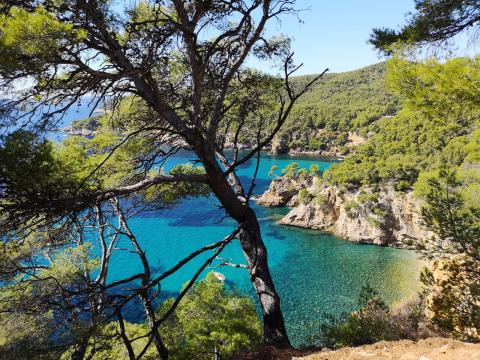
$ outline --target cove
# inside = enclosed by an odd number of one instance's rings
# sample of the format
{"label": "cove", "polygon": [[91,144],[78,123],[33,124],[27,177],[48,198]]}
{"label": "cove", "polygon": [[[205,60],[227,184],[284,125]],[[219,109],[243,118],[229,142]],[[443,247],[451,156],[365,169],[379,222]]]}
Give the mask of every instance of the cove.
{"label": "cove", "polygon": [[[311,335],[317,333],[325,313],[338,314],[356,309],[357,297],[362,286],[368,283],[380,292],[389,304],[402,301],[414,294],[418,286],[417,278],[419,267],[418,259],[414,252],[370,245],[361,245],[345,241],[319,231],[280,226],[275,222],[289,209],[281,208],[265,208],[253,205],[260,220],[262,233],[269,252],[269,260],[276,287],[280,294],[288,332],[294,345],[311,344]],[[234,222],[223,218],[225,214],[213,196],[208,198],[188,199],[174,206],[145,213],[130,220],[130,224],[156,272],[163,272],[194,250],[222,239],[234,229]],[[277,174],[288,164],[295,161],[303,168],[317,163],[322,171],[326,169],[334,162],[323,159],[308,157],[274,156],[262,153],[254,195],[261,194],[267,189],[271,180],[268,174],[273,164],[278,166]],[[161,284],[162,297],[174,296],[209,255],[205,254],[190,263]],[[140,272],[141,266],[135,255],[125,251],[118,251],[113,254],[109,281]],[[228,284],[255,298],[254,292],[246,270],[227,267],[215,268],[222,261],[217,261],[202,274],[203,278],[208,271],[215,270],[225,275]],[[234,263],[243,263],[243,256],[238,242],[232,242],[220,256]],[[166,171],[177,164],[193,161],[194,157],[189,151],[180,151],[167,161],[164,166]],[[253,159],[242,166],[238,173],[242,182],[248,184],[256,166]],[[143,313],[139,307],[131,306],[126,317],[131,321],[141,321]],[[126,240],[120,240],[119,248],[128,247]]]}

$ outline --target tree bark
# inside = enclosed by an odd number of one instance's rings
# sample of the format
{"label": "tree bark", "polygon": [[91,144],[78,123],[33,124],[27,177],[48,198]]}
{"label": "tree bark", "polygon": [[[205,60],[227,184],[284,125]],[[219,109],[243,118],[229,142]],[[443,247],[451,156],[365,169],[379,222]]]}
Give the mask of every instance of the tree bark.
{"label": "tree bark", "polygon": [[152,332],[153,342],[157,350],[160,360],[168,360],[169,356],[169,352],[164,344],[162,339],[160,335],[158,327],[155,327],[155,322],[156,322],[154,309],[151,302],[146,293],[146,290],[141,290],[140,297],[143,303],[146,316],[149,327]]}
{"label": "tree bark", "polygon": [[87,349],[88,347],[89,337],[82,337],[79,342],[74,348],[71,356],[71,360],[83,360],[86,354]]}
{"label": "tree bark", "polygon": [[281,348],[291,347],[285,327],[284,320],[280,304],[280,298],[277,293],[269,270],[267,250],[262,238],[259,224],[255,213],[248,205],[241,201],[229,183],[227,178],[216,160],[214,151],[207,149],[204,143],[199,152],[197,147],[197,154],[204,164],[210,187],[224,207],[227,212],[239,225],[240,229],[239,238],[243,252],[247,260],[250,277],[260,303],[262,312],[264,329],[263,338],[265,343]]}
{"label": "tree bark", "polygon": [[159,360],[167,360],[169,357],[169,352],[162,340],[158,326],[155,326],[156,320],[154,307],[148,293],[148,289],[147,284],[149,283],[151,275],[151,270],[146,254],[142,249],[135,236],[128,225],[127,220],[123,212],[117,199],[115,198],[112,202],[114,209],[116,210],[120,220],[121,225],[124,229],[142,263],[144,270],[144,276],[142,280],[142,288],[139,294],[139,296],[143,304],[148,325],[151,332],[152,340],[157,350]]}
{"label": "tree bark", "polygon": [[241,230],[239,235],[241,246],[248,263],[249,268],[250,278],[255,289],[261,306],[264,325],[264,342],[280,348],[286,348],[291,347],[291,345],[286,332],[283,315],[280,304],[280,299],[278,295],[271,276],[268,264],[267,250],[262,238],[260,229],[255,212],[249,206],[247,209],[248,215],[246,220],[240,224]]}

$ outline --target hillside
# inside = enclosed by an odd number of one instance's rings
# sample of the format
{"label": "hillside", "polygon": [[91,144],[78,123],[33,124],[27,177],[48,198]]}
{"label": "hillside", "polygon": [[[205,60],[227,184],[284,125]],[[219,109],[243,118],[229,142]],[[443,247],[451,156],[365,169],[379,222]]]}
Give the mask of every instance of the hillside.
{"label": "hillside", "polygon": [[468,173],[476,173],[480,159],[480,132],[478,127],[480,119],[478,88],[480,58],[471,59],[457,58],[443,64],[431,61],[425,63],[413,64],[403,60],[397,60],[389,62],[387,80],[395,93],[401,98],[402,108],[394,118],[384,118],[369,126],[370,140],[358,148],[356,154],[347,157],[344,162],[331,168],[325,176],[331,183],[351,188],[357,188],[363,185],[376,186],[392,182],[396,190],[404,191],[410,189],[419,180],[417,187],[420,192],[426,178],[442,168],[457,168],[458,172],[472,178]]}
{"label": "hillside", "polygon": [[[394,115],[399,109],[399,99],[387,89],[386,80],[386,63],[380,63],[349,72],[326,74],[306,93],[298,100],[287,121],[275,139],[272,145],[273,152],[282,153],[290,152],[295,153],[313,152],[324,155],[338,156],[348,154],[354,146],[363,143],[369,130],[368,126],[385,115]],[[76,121],[62,131],[77,135],[91,135],[99,126],[99,115],[91,118]],[[257,123],[253,123],[252,129],[240,135],[240,148],[251,148],[250,140],[256,136]],[[307,75],[292,78],[293,87],[300,89],[317,75]]]}
{"label": "hillside", "polygon": [[[349,151],[347,144],[356,140],[351,133],[356,132],[363,136],[367,135],[367,126],[385,115],[393,115],[399,110],[399,99],[386,88],[386,63],[380,63],[349,72],[327,74],[305,94],[301,97],[277,139],[277,143],[283,143],[288,146],[283,150],[325,152],[343,154]],[[316,75],[299,76],[293,79],[294,84],[300,88]]]}
{"label": "hillside", "polygon": [[270,206],[289,206],[293,209],[279,222],[283,224],[330,231],[347,240],[395,246],[408,246],[429,237],[421,225],[421,215],[422,202],[431,190],[431,181],[437,178],[442,170],[454,171],[461,188],[463,202],[466,207],[478,208],[480,155],[480,131],[478,127],[480,119],[478,92],[474,80],[479,78],[478,68],[480,59],[459,59],[450,60],[444,64],[433,62],[415,64],[400,60],[390,62],[387,79],[402,101],[402,108],[395,117],[381,119],[369,125],[369,139],[341,162],[334,165],[323,174],[314,174],[313,179],[305,175],[306,170],[292,169],[291,173],[272,181],[269,190],[256,201],[260,204]]}

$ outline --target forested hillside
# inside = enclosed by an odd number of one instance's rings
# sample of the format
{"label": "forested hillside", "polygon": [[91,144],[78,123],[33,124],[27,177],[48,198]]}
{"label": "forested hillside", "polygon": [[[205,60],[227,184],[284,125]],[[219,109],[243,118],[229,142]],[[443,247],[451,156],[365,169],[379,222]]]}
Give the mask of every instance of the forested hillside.
{"label": "forested hillside", "polygon": [[[392,94],[387,88],[385,80],[386,70],[386,63],[379,63],[355,71],[340,73],[327,74],[308,91],[298,102],[282,130],[280,136],[290,149],[300,151],[323,151],[335,147],[342,153],[348,149],[342,147],[347,144],[349,132],[356,131],[365,137],[367,126],[385,115],[393,115],[398,111],[399,107],[398,97]],[[308,83],[315,75],[300,76],[293,79],[294,85],[298,86]]]}
{"label": "forested hillside", "polygon": [[[343,155],[349,153],[355,143],[353,132],[357,135],[357,141],[367,136],[369,130],[368,125],[378,120],[385,115],[394,115],[399,109],[399,98],[391,92],[386,84],[386,63],[380,63],[349,72],[326,74],[306,93],[299,99],[282,129],[273,144],[274,150],[280,153],[285,152],[316,152],[327,155]],[[71,127],[64,129],[69,132],[73,131],[77,133],[83,129],[85,134],[95,129],[99,126],[98,117],[73,122]],[[246,129],[239,139],[244,148],[252,147],[251,141],[256,135],[258,124],[253,122],[250,129]],[[292,77],[291,81],[294,88],[301,89],[318,75]],[[271,101],[278,104],[278,98],[272,97]]]}
{"label": "forested hillside", "polygon": [[387,80],[391,88],[401,99],[402,109],[395,118],[384,118],[367,127],[372,135],[368,142],[359,147],[356,154],[346,157],[343,163],[334,167],[326,174],[328,179],[336,184],[357,187],[364,185],[372,186],[391,181],[397,190],[405,190],[411,187],[423,173],[437,171],[442,168],[457,167],[460,172],[470,172],[473,168],[478,172],[480,153],[478,122],[480,118],[478,91],[478,86],[480,59],[456,58],[444,64],[433,61],[415,64],[402,60],[390,60]]}

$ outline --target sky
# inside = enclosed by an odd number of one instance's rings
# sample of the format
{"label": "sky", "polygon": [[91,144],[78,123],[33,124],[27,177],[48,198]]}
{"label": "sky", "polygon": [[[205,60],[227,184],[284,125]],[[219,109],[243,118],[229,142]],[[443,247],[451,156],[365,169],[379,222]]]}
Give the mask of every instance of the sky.
{"label": "sky", "polygon": [[[274,24],[270,23],[269,32],[281,32],[293,38],[292,47],[295,53],[296,63],[303,63],[303,67],[298,71],[296,75],[320,73],[326,68],[330,68],[330,72],[341,72],[357,69],[384,60],[372,46],[367,43],[373,28],[380,27],[398,28],[406,23],[406,16],[408,12],[414,11],[414,0],[297,0],[297,7],[307,10],[300,12],[301,23],[293,16],[284,17],[280,23]],[[252,63],[252,65],[266,71],[270,71],[263,64]],[[460,55],[468,53],[468,49],[463,48],[459,49]]]}
{"label": "sky", "polygon": [[[285,34],[292,39],[292,48],[295,54],[295,64],[303,63],[302,68],[297,71],[295,75],[317,74],[329,67],[329,72],[341,72],[353,70],[385,60],[368,42],[372,29],[378,27],[385,27],[397,29],[406,24],[407,13],[415,11],[414,0],[296,0],[295,8],[300,9],[299,17],[301,21],[294,15],[283,15],[280,21],[272,20],[267,24],[267,36],[275,35],[279,33]],[[246,65],[270,73],[279,74],[278,69],[272,69],[270,64],[256,60],[251,56]],[[456,52],[456,56],[469,55],[480,52],[480,46],[473,51],[466,40]],[[128,4],[136,3],[140,0],[113,0],[117,5],[119,9]]]}
{"label": "sky", "polygon": [[[414,10],[414,0],[297,0],[297,7],[305,10],[300,13],[301,23],[294,16],[284,16],[281,21],[275,24],[271,23],[269,31],[276,32],[281,32],[293,38],[292,46],[297,63],[303,63],[303,67],[298,71],[297,75],[319,73],[328,67],[331,72],[340,72],[352,70],[376,63],[382,60],[372,46],[367,43],[373,28],[386,26],[395,28],[405,23],[405,18],[407,13]],[[263,64],[254,64],[259,67],[263,67]],[[269,71],[264,68],[262,70]]]}

